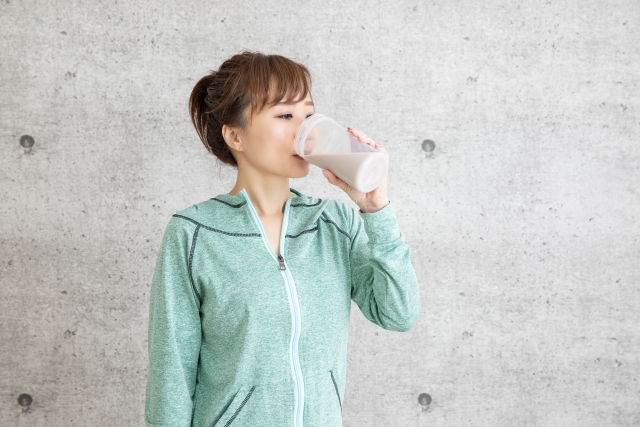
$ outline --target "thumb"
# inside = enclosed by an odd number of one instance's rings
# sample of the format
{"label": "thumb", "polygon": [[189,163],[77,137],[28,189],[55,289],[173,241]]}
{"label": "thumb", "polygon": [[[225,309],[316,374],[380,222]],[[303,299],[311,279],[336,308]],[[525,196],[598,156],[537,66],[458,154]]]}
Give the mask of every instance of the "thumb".
{"label": "thumb", "polygon": [[326,169],[322,173],[328,180],[332,184],[337,186],[341,189],[359,206],[361,201],[365,196],[365,194],[356,190],[343,180],[341,179],[332,172]]}
{"label": "thumb", "polygon": [[346,186],[348,186],[348,184],[338,177],[332,172],[326,169],[322,172],[329,182],[330,183],[337,186],[343,190],[346,191]]}
{"label": "thumb", "polygon": [[353,201],[357,203],[362,194],[349,185],[348,183],[341,179],[331,171],[325,168],[322,173],[332,185],[336,185],[348,195]]}

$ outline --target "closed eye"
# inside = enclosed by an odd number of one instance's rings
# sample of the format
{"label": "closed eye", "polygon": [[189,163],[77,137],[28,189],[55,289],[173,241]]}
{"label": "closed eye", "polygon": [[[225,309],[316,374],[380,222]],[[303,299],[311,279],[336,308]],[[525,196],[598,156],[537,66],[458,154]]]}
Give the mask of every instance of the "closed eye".
{"label": "closed eye", "polygon": [[[277,117],[279,117],[283,118],[287,117],[286,120],[287,120],[292,117],[292,114],[286,113],[288,114],[284,114]],[[307,114],[307,118],[313,115],[313,113],[308,115]]]}

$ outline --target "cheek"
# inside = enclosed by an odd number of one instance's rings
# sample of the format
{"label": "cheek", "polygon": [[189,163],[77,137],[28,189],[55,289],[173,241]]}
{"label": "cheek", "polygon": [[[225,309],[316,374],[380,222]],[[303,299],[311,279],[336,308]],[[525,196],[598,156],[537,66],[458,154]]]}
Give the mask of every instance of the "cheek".
{"label": "cheek", "polygon": [[276,166],[276,164],[282,165],[290,160],[289,157],[293,158],[294,151],[293,146],[293,139],[296,133],[292,134],[290,127],[285,123],[269,123],[262,126],[257,126],[253,129],[251,141],[251,158],[258,164]]}
{"label": "cheek", "polygon": [[264,145],[263,146],[265,151],[268,151],[267,155],[273,158],[280,157],[284,154],[289,153],[294,148],[289,140],[289,136],[288,131],[285,126],[275,126],[266,133],[265,134],[263,140]]}
{"label": "cheek", "polygon": [[289,130],[285,127],[287,126],[277,126],[272,129],[271,135],[272,133],[273,143],[278,145],[282,145],[287,143],[287,139],[289,136]]}

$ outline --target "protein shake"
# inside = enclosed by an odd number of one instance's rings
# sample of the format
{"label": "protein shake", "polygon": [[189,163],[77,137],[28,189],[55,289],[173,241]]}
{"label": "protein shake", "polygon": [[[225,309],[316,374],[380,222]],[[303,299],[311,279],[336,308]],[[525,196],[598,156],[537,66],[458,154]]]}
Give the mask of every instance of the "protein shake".
{"label": "protein shake", "polygon": [[367,193],[378,187],[384,178],[388,167],[388,159],[382,152],[358,140],[334,120],[321,114],[315,114],[306,119],[301,125],[296,134],[295,141],[295,148],[297,152],[304,160],[321,168],[329,170],[360,192]]}

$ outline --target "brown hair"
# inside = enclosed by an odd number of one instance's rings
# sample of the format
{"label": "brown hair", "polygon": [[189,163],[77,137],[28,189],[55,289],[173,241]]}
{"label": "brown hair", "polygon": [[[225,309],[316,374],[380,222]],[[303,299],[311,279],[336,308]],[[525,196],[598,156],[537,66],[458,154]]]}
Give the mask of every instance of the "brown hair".
{"label": "brown hair", "polygon": [[[311,91],[311,74],[306,67],[280,55],[269,55],[246,50],[231,57],[222,63],[218,70],[212,70],[198,81],[192,91],[189,101],[190,116],[196,130],[205,147],[222,162],[237,167],[237,162],[222,135],[222,126],[240,127],[244,131],[254,115],[259,113],[266,105],[270,107],[280,102],[297,102],[304,99]],[[251,107],[247,118],[247,107]],[[293,100],[296,95],[300,96]]]}

